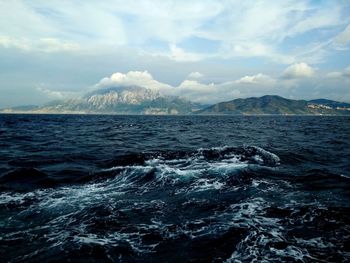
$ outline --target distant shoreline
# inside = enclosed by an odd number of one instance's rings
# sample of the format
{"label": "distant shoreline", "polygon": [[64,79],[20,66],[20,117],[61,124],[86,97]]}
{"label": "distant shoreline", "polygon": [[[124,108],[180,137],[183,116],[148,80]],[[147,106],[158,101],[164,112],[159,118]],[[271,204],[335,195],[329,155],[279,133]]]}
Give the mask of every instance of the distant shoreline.
{"label": "distant shoreline", "polygon": [[295,117],[299,116],[328,117],[350,117],[350,115],[332,114],[138,114],[116,113],[81,113],[77,112],[67,113],[49,113],[27,112],[0,112],[0,115],[65,115],[96,116],[100,115],[101,116],[155,116],[174,117],[179,116],[177,117],[188,116],[228,116],[226,117],[235,116],[244,116],[269,117],[278,116],[291,117],[295,116]]}

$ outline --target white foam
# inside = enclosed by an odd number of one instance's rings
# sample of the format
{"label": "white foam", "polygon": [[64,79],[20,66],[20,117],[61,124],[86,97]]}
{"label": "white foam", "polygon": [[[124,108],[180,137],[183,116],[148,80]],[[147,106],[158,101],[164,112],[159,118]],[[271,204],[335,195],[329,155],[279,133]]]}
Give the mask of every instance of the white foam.
{"label": "white foam", "polygon": [[[234,147],[222,146],[224,147],[204,148],[200,148],[195,152],[183,158],[176,158],[170,159],[164,158],[161,154],[158,156],[145,161],[144,165],[115,166],[104,170],[111,172],[115,171],[121,179],[115,180],[115,183],[122,183],[126,186],[131,187],[134,181],[141,177],[144,173],[148,173],[152,170],[155,176],[152,182],[147,182],[142,186],[138,185],[144,193],[152,189],[152,187],[158,187],[166,185],[175,185],[180,183],[189,182],[188,186],[183,189],[177,189],[176,192],[181,193],[191,191],[220,190],[224,185],[223,180],[228,176],[235,176],[236,172],[246,168],[249,164],[248,160],[250,158],[262,166],[266,161],[272,164],[278,164],[280,160],[278,156],[259,147],[253,146],[244,146],[243,151],[246,150],[249,156],[253,148],[256,153],[254,157],[244,158],[236,152],[243,152],[242,149],[236,151]],[[220,156],[212,159],[205,158],[205,151],[213,151]]]}
{"label": "white foam", "polygon": [[256,146],[248,146],[257,150],[257,152],[262,156],[258,156],[260,155],[253,157],[259,159],[259,160],[263,160],[262,157],[265,157],[270,159],[274,161],[277,166],[280,162],[280,158],[277,155],[266,150],[260,147]]}

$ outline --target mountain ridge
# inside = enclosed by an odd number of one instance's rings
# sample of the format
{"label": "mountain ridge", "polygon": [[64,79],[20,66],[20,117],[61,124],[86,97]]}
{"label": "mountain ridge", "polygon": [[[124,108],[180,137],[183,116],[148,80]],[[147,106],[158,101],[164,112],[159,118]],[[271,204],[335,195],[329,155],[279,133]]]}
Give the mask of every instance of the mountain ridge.
{"label": "mountain ridge", "polygon": [[64,100],[60,100],[52,101],[42,106],[31,105],[25,106],[19,106],[0,110],[0,113],[12,113],[67,114],[142,114],[171,115],[182,114],[187,115],[191,114],[202,115],[350,115],[350,103],[340,102],[327,99],[301,100],[288,99],[277,95],[266,95],[259,97],[239,98],[228,101],[221,102],[208,106],[202,105],[181,97],[162,95],[159,91],[138,86],[114,86],[116,87],[101,88],[87,93],[81,97]]}
{"label": "mountain ridge", "polygon": [[[289,99],[276,95],[265,95],[261,97],[257,97],[241,98],[214,104],[204,109],[198,111],[196,114],[206,114],[213,115],[211,114],[234,115],[346,115],[350,114],[350,104],[346,103],[323,99],[309,100],[297,100]],[[320,102],[327,102],[327,104],[323,104]]]}

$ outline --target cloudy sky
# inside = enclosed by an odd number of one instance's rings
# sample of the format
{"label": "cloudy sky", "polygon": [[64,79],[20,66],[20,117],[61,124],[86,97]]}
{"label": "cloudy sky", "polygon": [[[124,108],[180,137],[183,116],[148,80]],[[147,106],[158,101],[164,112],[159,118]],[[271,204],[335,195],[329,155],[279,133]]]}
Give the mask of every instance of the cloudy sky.
{"label": "cloudy sky", "polygon": [[115,0],[111,1],[77,0],[73,1],[63,0],[0,0],[0,107],[29,104],[41,104],[51,100],[79,96],[92,89],[110,86],[135,84],[158,89],[170,94],[183,96],[199,102],[209,103],[241,97],[258,96],[266,94],[276,94],[295,99],[328,98],[350,102],[350,0],[291,0],[271,1],[253,0],[249,1],[233,0],[168,0]]}

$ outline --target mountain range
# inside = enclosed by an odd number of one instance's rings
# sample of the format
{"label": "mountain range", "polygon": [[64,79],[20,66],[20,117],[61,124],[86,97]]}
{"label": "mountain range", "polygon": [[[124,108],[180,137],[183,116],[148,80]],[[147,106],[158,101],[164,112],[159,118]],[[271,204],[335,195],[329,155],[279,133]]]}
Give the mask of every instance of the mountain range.
{"label": "mountain range", "polygon": [[121,86],[119,87],[101,88],[88,93],[79,98],[63,100],[56,100],[42,106],[31,105],[2,109],[0,113],[35,113],[88,114],[146,114],[165,115],[188,114],[211,115],[221,114],[226,115],[332,115],[350,115],[350,104],[324,99],[308,100],[298,100],[288,99],[274,95],[267,95],[260,97],[254,97],[242,99],[237,99],[225,102],[221,102],[210,106],[194,103],[187,99],[176,96],[167,96],[160,93],[159,91],[137,86]]}
{"label": "mountain range", "polygon": [[3,108],[0,112],[15,113],[55,113],[72,114],[70,113],[92,114],[96,113],[103,114],[156,114],[160,115],[171,114],[186,114],[190,113],[199,106],[199,105],[180,97],[161,95],[158,91],[136,86],[125,86],[121,87],[100,88],[94,91],[90,92],[79,98],[53,101],[43,106],[22,106],[4,109]]}

